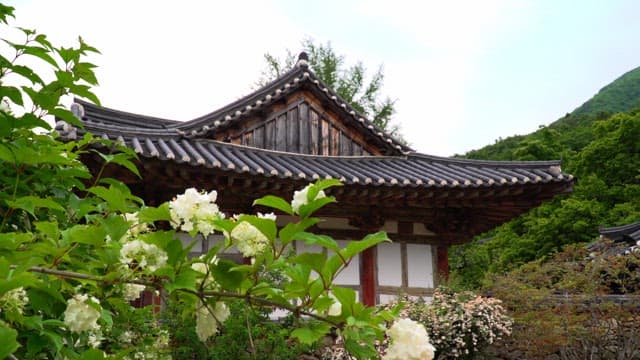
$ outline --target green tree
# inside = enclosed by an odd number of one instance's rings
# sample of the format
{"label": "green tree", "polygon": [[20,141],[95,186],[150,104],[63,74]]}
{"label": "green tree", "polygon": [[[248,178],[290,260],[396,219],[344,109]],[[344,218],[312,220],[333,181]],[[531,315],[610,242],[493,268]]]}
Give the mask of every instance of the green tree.
{"label": "green tree", "polygon": [[[235,218],[226,218],[218,210],[213,192],[202,193],[190,188],[171,203],[149,208],[120,181],[92,176],[80,159],[83,154],[92,153],[101,158],[104,166],[123,166],[140,176],[133,162],[135,154],[113,142],[94,138],[89,133],[76,141],[62,142],[45,118],[52,115],[78,127],[83,126],[60,101],[63,96],[78,96],[98,102],[90,87],[97,84],[92,64],[85,62],[86,54],[98,51],[80,40],[76,48],[55,47],[41,34],[23,28],[20,40],[8,39],[4,28],[13,14],[13,8],[0,4],[0,37],[6,45],[0,49],[0,228],[0,358],[47,359],[166,358],[169,344],[167,334],[160,331],[152,308],[133,308],[130,303],[144,290],[156,291],[180,306],[182,318],[195,320],[197,337],[204,342],[213,340],[229,314],[226,304],[237,300],[258,308],[282,308],[292,313],[296,319],[287,335],[293,343],[311,344],[322,338],[333,328],[344,340],[346,349],[357,358],[376,357],[375,341],[384,339],[385,323],[398,316],[399,308],[392,311],[367,307],[356,301],[355,290],[334,285],[334,280],[357,254],[388,239],[383,232],[367,236],[342,248],[332,238],[306,232],[319,221],[312,213],[336,199],[325,195],[323,190],[341,184],[335,179],[324,179],[308,186],[297,194],[294,203],[268,195],[254,202],[299,220],[279,228],[273,216],[263,217],[242,214]],[[224,234],[226,240],[199,258],[189,258],[190,248],[213,231]],[[326,251],[284,256],[294,240],[321,246]],[[217,255],[233,247],[254,260],[251,264],[239,265]],[[190,246],[183,245],[176,234],[180,231],[189,232],[195,238]],[[276,287],[269,275],[275,272],[283,275]],[[35,60],[46,67],[37,72],[29,66]]]}
{"label": "green tree", "polygon": [[[310,67],[317,76],[321,80],[358,111],[368,117],[375,125],[400,141],[405,142],[402,138],[399,125],[393,123],[393,116],[395,112],[395,101],[388,97],[383,97],[380,93],[382,89],[384,78],[383,68],[381,65],[371,76],[367,76],[367,70],[362,62],[358,62],[354,65],[348,67],[344,55],[337,54],[330,43],[320,44],[315,43],[313,39],[307,38],[301,42],[303,51],[308,54]],[[268,53],[264,55],[266,63],[266,67],[256,85],[260,86],[265,85],[293,67],[297,59],[294,52],[287,50],[286,56],[282,59]]]}

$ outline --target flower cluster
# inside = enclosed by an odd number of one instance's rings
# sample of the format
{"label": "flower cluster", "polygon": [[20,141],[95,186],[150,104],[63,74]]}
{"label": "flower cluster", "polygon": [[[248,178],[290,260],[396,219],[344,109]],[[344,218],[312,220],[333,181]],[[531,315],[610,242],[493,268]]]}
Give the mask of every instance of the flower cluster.
{"label": "flower cluster", "polygon": [[204,288],[212,289],[216,287],[216,284],[210,269],[210,264],[216,265],[218,261],[218,259],[215,255],[208,263],[204,261],[202,255],[197,261],[191,264],[191,268],[196,271],[204,275],[203,284]]}
{"label": "flower cluster", "polygon": [[236,225],[231,232],[230,236],[232,243],[236,245],[237,249],[246,257],[252,257],[262,252],[268,244],[268,239],[261,231],[247,221],[242,221]]}
{"label": "flower cluster", "polygon": [[318,192],[314,199],[308,199],[308,191],[312,185],[310,184],[301,190],[294,192],[293,199],[291,203],[292,208],[295,213],[299,213],[300,208],[305,205],[314,200],[320,199],[326,197],[325,193],[322,190]]}
{"label": "flower cluster", "polygon": [[224,214],[222,214],[215,202],[217,198],[217,191],[205,192],[199,192],[194,188],[189,188],[183,194],[179,195],[169,203],[170,213],[174,228],[187,232],[191,232],[195,230],[203,234],[205,237],[212,233],[215,229],[213,222],[218,219],[224,218]]}
{"label": "flower cluster", "polygon": [[433,346],[430,344],[427,332],[423,325],[410,319],[404,318],[396,321],[388,331],[388,335],[391,340],[391,344],[382,360],[429,360],[433,359],[435,350]]}
{"label": "flower cluster", "polygon": [[130,227],[126,235],[130,237],[135,237],[140,234],[148,231],[149,229],[148,224],[144,223],[140,223],[138,217],[138,213],[128,213],[123,215],[125,219],[130,225]]}
{"label": "flower cluster", "polygon": [[168,258],[166,252],[155,245],[147,243],[138,239],[126,242],[120,250],[120,259],[123,264],[140,268],[138,269],[146,270],[153,272],[162,267],[165,266]]}
{"label": "flower cluster", "polygon": [[22,314],[25,306],[29,301],[28,295],[22,286],[18,288],[15,288],[8,291],[1,296],[0,297],[0,311],[11,312]]}
{"label": "flower cluster", "polygon": [[84,294],[76,294],[67,301],[67,307],[64,313],[64,322],[70,331],[80,333],[86,331],[92,331],[100,329],[97,320],[101,317],[101,312],[98,299]]}
{"label": "flower cluster", "polygon": [[466,358],[481,351],[485,347],[511,334],[512,320],[506,315],[506,311],[501,305],[501,301],[497,299],[478,296],[470,292],[455,293],[447,289],[437,289],[430,304],[422,302],[409,302],[407,311],[410,317],[424,324],[432,337],[432,341],[439,353],[439,358]]}
{"label": "flower cluster", "polygon": [[198,308],[196,311],[196,333],[198,337],[202,342],[206,342],[209,338],[213,336],[218,332],[218,327],[229,317],[230,311],[224,302],[216,302],[214,307],[200,303]]}
{"label": "flower cluster", "polygon": [[124,300],[129,301],[133,301],[139,298],[140,297],[140,293],[145,290],[145,285],[133,284],[128,283],[123,285],[123,296]]}

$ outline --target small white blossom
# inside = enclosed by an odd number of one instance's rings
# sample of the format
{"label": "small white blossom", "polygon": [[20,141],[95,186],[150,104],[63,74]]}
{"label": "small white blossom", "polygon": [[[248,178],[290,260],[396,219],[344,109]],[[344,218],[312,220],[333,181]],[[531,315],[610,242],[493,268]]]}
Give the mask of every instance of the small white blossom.
{"label": "small white blossom", "polygon": [[[100,318],[101,312],[94,307],[95,305],[99,305],[99,301],[94,297],[90,297],[84,294],[76,294],[67,301],[67,307],[64,313],[64,322],[71,331],[79,333],[85,331],[99,330],[99,326],[96,321]],[[92,302],[94,306],[91,305],[87,302]]]}
{"label": "small white blossom", "polygon": [[168,258],[166,252],[155,245],[147,243],[141,240],[136,239],[125,243],[120,251],[120,259],[123,264],[130,265],[134,264],[141,269],[147,269],[152,272],[153,272],[162,267],[165,266]]}
{"label": "small white blossom", "polygon": [[25,306],[29,301],[28,295],[27,294],[23,287],[19,287],[10,290],[3,294],[0,298],[0,313],[4,310],[15,311],[18,313],[22,314]]}
{"label": "small white blossom", "polygon": [[237,247],[240,252],[246,257],[252,257],[263,251],[268,242],[267,237],[258,229],[247,221],[242,221],[234,227],[230,235],[232,241]]}
{"label": "small white blossom", "polygon": [[275,221],[276,221],[277,217],[274,212],[263,214],[259,212],[258,211],[257,216],[258,218],[265,219],[269,219]]}
{"label": "small white blossom", "polygon": [[[209,264],[205,263],[201,256],[198,260],[202,260],[199,262],[195,262],[191,264],[191,268],[196,271],[203,274],[207,275],[206,279],[204,279],[204,285],[207,287],[211,287],[215,286],[215,282],[212,274],[209,267]],[[217,264],[218,260],[215,256],[210,260],[210,264]]]}
{"label": "small white blossom", "polygon": [[435,348],[430,344],[428,335],[424,326],[410,319],[404,318],[395,322],[392,327],[388,330],[388,334],[392,342],[385,355],[382,360],[430,360],[434,358]]}
{"label": "small white blossom", "polygon": [[217,191],[205,192],[199,192],[194,188],[188,188],[184,194],[179,195],[169,203],[170,213],[173,227],[188,232],[196,230],[203,234],[205,237],[212,233],[215,229],[212,222],[225,216],[219,211],[219,207],[215,203],[217,196]]}
{"label": "small white blossom", "polygon": [[134,213],[127,213],[123,215],[125,219],[130,225],[127,235],[134,237],[140,234],[148,231],[148,224],[144,223],[140,223],[138,219],[138,212]]}
{"label": "small white blossom", "polygon": [[224,322],[229,316],[230,312],[225,303],[217,301],[214,308],[210,308],[202,304],[201,303],[196,312],[196,333],[199,339],[204,342],[218,332],[218,326]]}
{"label": "small white blossom", "polygon": [[[298,213],[301,207],[309,203],[308,194],[309,189],[313,185],[309,184],[306,187],[299,191],[295,191],[294,194],[293,199],[291,203],[292,208],[295,213]],[[321,189],[318,193],[315,198],[310,200],[315,200],[320,199],[326,197],[325,193]]]}
{"label": "small white blossom", "polygon": [[129,301],[133,301],[139,298],[141,292],[144,291],[145,287],[144,285],[127,283],[123,287],[123,296],[124,300]]}

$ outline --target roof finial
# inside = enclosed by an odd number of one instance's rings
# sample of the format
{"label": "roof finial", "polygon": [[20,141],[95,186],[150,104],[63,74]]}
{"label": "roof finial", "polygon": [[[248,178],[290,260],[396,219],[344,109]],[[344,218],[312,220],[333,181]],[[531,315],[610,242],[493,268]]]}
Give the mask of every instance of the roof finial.
{"label": "roof finial", "polygon": [[302,51],[299,55],[298,58],[298,62],[297,60],[296,66],[301,67],[308,67],[308,55],[306,52]]}

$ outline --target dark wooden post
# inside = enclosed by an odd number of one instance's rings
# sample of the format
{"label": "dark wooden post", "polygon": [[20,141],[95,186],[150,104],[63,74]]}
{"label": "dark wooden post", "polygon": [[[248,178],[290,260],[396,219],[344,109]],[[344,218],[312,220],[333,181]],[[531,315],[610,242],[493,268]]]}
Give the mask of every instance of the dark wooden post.
{"label": "dark wooden post", "polygon": [[374,306],[376,302],[377,267],[376,259],[377,252],[375,247],[366,250],[359,255],[361,256],[360,263],[360,278],[362,293],[362,303],[368,306]]}
{"label": "dark wooden post", "polygon": [[[360,270],[361,302],[368,306],[375,306],[377,301],[377,249],[374,247],[366,250],[360,254]],[[383,227],[384,223],[384,219],[377,209],[373,209],[367,214],[358,216],[349,220],[350,225],[357,227],[365,233],[372,233],[377,231]]]}
{"label": "dark wooden post", "polygon": [[437,264],[438,278],[442,278],[443,280],[447,280],[449,274],[448,251],[448,245],[437,245]]}

